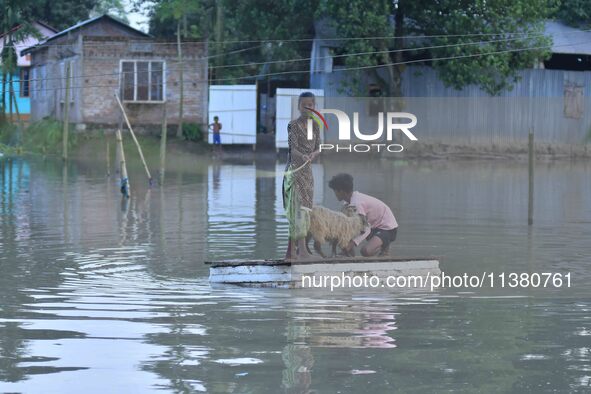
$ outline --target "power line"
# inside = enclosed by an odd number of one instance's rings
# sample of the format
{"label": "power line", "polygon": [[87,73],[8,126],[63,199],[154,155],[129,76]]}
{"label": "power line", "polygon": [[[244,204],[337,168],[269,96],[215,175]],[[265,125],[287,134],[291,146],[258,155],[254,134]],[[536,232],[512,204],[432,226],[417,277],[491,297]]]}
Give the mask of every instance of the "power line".
{"label": "power line", "polygon": [[[345,57],[367,55],[377,54],[396,53],[411,51],[419,51],[433,49],[437,49],[449,47],[462,46],[477,45],[502,42],[508,42],[521,39],[522,38],[512,38],[508,39],[504,39],[484,41],[476,41],[472,42],[451,44],[417,47],[413,47],[390,50],[371,51],[343,54],[323,56],[314,58],[310,57],[286,60],[280,60],[264,62],[254,62],[229,65],[211,66],[210,69],[227,68],[243,66],[258,65],[282,63],[289,62],[306,61],[314,59],[320,60],[321,59],[331,59]],[[544,34],[531,35],[530,37],[539,36],[544,37]]]}
{"label": "power line", "polygon": [[[375,65],[362,66],[354,67],[333,69],[332,72],[337,72],[359,70],[376,68],[400,65],[442,60],[450,60],[474,57],[497,54],[519,52],[540,49],[547,49],[549,46],[538,46],[536,47],[530,47],[515,49],[495,51],[475,54],[452,56],[437,58],[419,59]],[[227,81],[241,79],[257,78],[271,76],[291,74],[309,73],[311,70],[298,70],[292,71],[277,72],[245,77],[240,77],[217,79],[211,80],[216,82],[223,81]],[[555,46],[557,47],[579,45],[588,43],[586,41],[582,42],[557,45]]]}
{"label": "power line", "polygon": [[[413,60],[375,65],[353,67],[333,69],[332,72],[350,71],[377,68],[397,65],[410,64],[431,61],[460,59],[463,58],[477,57],[494,54],[519,52],[537,49],[543,49],[548,48],[545,46],[538,46],[534,47],[530,47],[507,50],[491,51],[482,53],[434,58],[417,59]],[[202,82],[218,82],[238,80],[280,75],[297,74],[307,73],[311,72],[307,69],[305,70],[298,70],[261,74],[248,76],[224,78],[212,79],[191,80],[185,81],[185,83],[192,84]],[[86,87],[110,87],[119,88],[120,84],[109,84],[107,85],[96,85],[74,86],[70,89],[78,89]],[[53,87],[55,88],[35,89],[29,89],[32,91],[62,90],[66,87]],[[574,43],[558,45],[559,46],[569,46],[583,44],[587,42],[580,42],[578,43]],[[134,85],[137,86],[149,86],[143,84],[141,85]]]}
{"label": "power line", "polygon": [[[418,59],[399,62],[388,63],[376,65],[360,66],[344,68],[337,68],[332,70],[332,72],[352,71],[377,68],[400,65],[432,61],[450,60],[477,57],[505,53],[512,53],[521,52],[539,49],[545,49],[549,46],[534,46],[529,47],[505,50],[493,51],[489,51],[481,53],[443,57]],[[307,69],[305,70],[299,70],[279,72],[270,73],[239,77],[213,79],[189,80],[184,82],[191,84],[203,82],[218,82],[257,78],[280,75],[309,73],[311,71]],[[120,84],[109,84],[107,85],[97,85],[71,86],[70,89],[93,88],[109,87],[116,88],[120,88]],[[35,89],[31,89],[28,91],[53,91],[66,89],[63,87],[51,87],[53,88]],[[578,45],[587,43],[587,41],[574,43],[555,45],[559,47]],[[133,85],[135,86],[147,86],[149,85]]]}
{"label": "power line", "polygon": [[[260,47],[262,45],[258,45],[251,47],[237,50],[229,51],[224,53],[200,57],[194,60],[199,61],[208,60],[214,58],[247,51]],[[120,71],[115,73],[95,74],[89,74],[77,76],[72,75],[69,79],[77,79],[97,77],[106,76],[111,76],[127,74],[134,74],[134,72],[127,72]],[[67,78],[65,77],[50,77],[48,78],[29,78],[28,81],[30,82],[34,82],[42,80],[46,81],[51,80],[62,80]],[[145,59],[144,62],[155,62],[178,63],[187,63],[185,62],[180,62],[175,60],[171,61],[167,61],[158,59]],[[14,82],[18,83],[26,81],[21,79],[13,79],[13,83]],[[167,71],[180,71],[181,67],[176,69],[167,69]],[[190,71],[194,70],[194,68],[181,68],[185,71]],[[150,71],[135,72],[137,74],[146,73]],[[143,60],[133,60],[134,62]]]}
{"label": "power line", "polygon": [[[503,39],[484,41],[477,41],[462,43],[440,45],[397,49],[392,50],[370,51],[317,57],[318,60],[324,59],[348,57],[377,54],[396,53],[411,51],[417,51],[450,47],[489,44],[489,43],[510,42],[520,38],[509,38]],[[208,69],[229,68],[258,65],[296,62],[312,60],[312,56],[305,58],[301,58],[282,60],[278,60],[263,62],[254,62],[225,65],[211,66]],[[73,79],[90,78],[92,77],[122,75],[127,73],[126,72],[118,71],[120,72],[101,74],[90,74],[70,77]],[[260,47],[259,45],[253,47],[232,51],[221,54],[213,55],[196,59],[199,60],[204,60],[220,56],[224,56],[229,54],[251,50]],[[44,80],[65,79],[65,77],[53,77],[51,78],[43,78]],[[529,37],[543,37],[543,34],[536,34]],[[179,71],[180,69],[167,68],[167,71]],[[41,78],[28,79],[32,82],[42,79]],[[141,71],[136,74],[146,73],[150,71]],[[184,70],[190,71],[194,69],[181,68]],[[170,63],[180,63],[177,61],[167,62]],[[23,80],[14,80],[14,82],[20,82]],[[134,72],[127,72],[130,74],[134,74]],[[591,31],[590,29],[586,31]]]}
{"label": "power line", "polygon": [[[424,35],[414,35],[400,36],[388,35],[384,36],[350,37],[336,37],[332,38],[328,37],[298,38],[274,39],[228,40],[222,41],[208,41],[202,40],[186,41],[182,41],[181,45],[201,44],[208,43],[209,45],[226,44],[253,43],[263,43],[306,42],[317,40],[315,39],[326,41],[344,41],[367,40],[392,39],[417,39],[440,38],[455,38],[468,37],[491,36],[518,36],[531,35],[530,32],[521,31],[519,32],[502,32],[480,33],[446,34]],[[158,45],[178,45],[177,41],[163,41],[155,42],[147,40],[130,40],[121,43],[126,45],[132,43]],[[37,47],[50,47],[71,46],[75,44],[48,44],[38,43]],[[112,43],[85,43],[86,46],[103,46],[112,45]],[[568,32],[562,34],[575,34],[587,31],[576,31],[574,32]],[[13,47],[18,46],[13,44]]]}
{"label": "power line", "polygon": [[[501,35],[527,35],[532,34],[527,32],[499,32],[495,33],[476,33],[454,34],[424,35],[398,36],[384,36],[362,37],[354,37],[318,38],[318,40],[329,41],[365,40],[390,39],[414,39],[437,38],[448,38],[453,37],[457,38],[462,37],[490,36]],[[223,43],[241,43],[264,42],[296,42],[313,41],[317,38],[308,38],[306,39],[289,39],[281,40],[283,39],[260,40],[245,40],[223,41]],[[585,31],[578,31],[576,32],[568,32],[571,33],[579,33]]]}

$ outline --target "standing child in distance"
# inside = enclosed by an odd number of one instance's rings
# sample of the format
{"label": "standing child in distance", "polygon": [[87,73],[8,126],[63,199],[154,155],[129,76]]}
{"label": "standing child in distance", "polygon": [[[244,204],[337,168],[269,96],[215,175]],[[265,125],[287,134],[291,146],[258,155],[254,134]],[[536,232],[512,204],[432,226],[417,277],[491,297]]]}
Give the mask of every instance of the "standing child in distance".
{"label": "standing child in distance", "polygon": [[209,123],[209,128],[212,130],[213,134],[213,146],[217,145],[221,147],[221,137],[220,132],[222,128],[222,124],[219,122],[219,118],[218,116],[214,116],[214,122],[210,124]]}

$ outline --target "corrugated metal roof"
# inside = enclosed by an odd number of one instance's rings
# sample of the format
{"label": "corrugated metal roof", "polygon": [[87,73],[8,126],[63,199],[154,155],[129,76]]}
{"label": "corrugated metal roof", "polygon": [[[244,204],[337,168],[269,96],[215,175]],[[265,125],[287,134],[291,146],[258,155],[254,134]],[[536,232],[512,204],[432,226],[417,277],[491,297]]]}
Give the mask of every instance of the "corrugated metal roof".
{"label": "corrugated metal roof", "polygon": [[566,25],[560,22],[548,20],[545,24],[545,34],[553,39],[552,53],[563,54],[570,54],[591,55],[591,31],[577,29]]}
{"label": "corrugated metal roof", "polygon": [[123,22],[107,14],[105,14],[100,16],[88,19],[72,26],[42,41],[35,46],[25,49],[22,53],[28,53],[34,50],[39,47],[41,47],[48,42],[56,38],[60,37],[78,29],[84,26],[88,25],[97,21],[104,18],[109,19],[136,33],[145,37],[152,37],[151,35],[143,32],[134,28]]}

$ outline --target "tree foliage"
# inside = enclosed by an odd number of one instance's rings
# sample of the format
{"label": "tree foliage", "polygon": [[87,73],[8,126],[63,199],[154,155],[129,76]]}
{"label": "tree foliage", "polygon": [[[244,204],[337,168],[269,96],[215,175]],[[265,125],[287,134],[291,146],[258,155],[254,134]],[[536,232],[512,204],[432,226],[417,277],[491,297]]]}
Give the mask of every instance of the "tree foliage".
{"label": "tree foliage", "polygon": [[[45,22],[59,31],[67,28],[92,16],[108,13],[125,21],[127,20],[124,6],[121,0],[22,0],[18,1],[10,0],[0,0],[0,7],[6,14],[9,9],[18,14],[21,21],[25,23],[31,23],[38,20]],[[2,25],[2,32],[8,31]]]}
{"label": "tree foliage", "polygon": [[[431,40],[431,45],[437,46],[454,44],[454,46],[439,48],[431,50],[432,57],[440,59],[432,62],[433,67],[437,70],[441,79],[448,85],[458,89],[470,84],[477,84],[490,94],[496,94],[505,89],[510,88],[517,79],[519,70],[533,67],[535,63],[547,58],[550,54],[551,39],[544,36],[544,20],[553,9],[553,0],[522,0],[470,1],[440,0],[435,7],[431,2],[418,7],[416,3],[408,2],[409,17],[420,29],[418,33],[429,35],[463,35],[455,37],[442,37]],[[454,59],[444,59],[450,57],[458,57]]]}
{"label": "tree foliage", "polygon": [[[170,22],[184,14],[188,37],[206,39],[210,41],[210,53],[217,59],[212,62],[216,76],[228,77],[280,71],[301,70],[309,67],[309,63],[289,60],[309,57],[311,45],[309,41],[297,42],[276,40],[313,38],[319,22],[330,25],[335,37],[382,37],[370,40],[342,40],[333,48],[336,55],[342,55],[344,65],[349,68],[368,67],[356,76],[369,75],[382,87],[383,94],[396,96],[401,94],[402,62],[410,60],[432,66],[447,85],[458,89],[470,84],[476,84],[491,94],[496,94],[512,85],[518,77],[518,70],[530,67],[548,56],[549,39],[543,35],[543,20],[556,12],[555,0],[433,0],[349,0],[345,1],[329,0],[278,0],[271,3],[261,0],[208,0],[197,2],[186,0],[161,0],[156,2],[151,18],[151,33],[172,36],[175,30]],[[227,43],[234,40],[266,40],[259,48],[228,56],[222,54],[235,49],[245,48],[246,44]],[[220,66],[233,62],[247,63],[239,69]],[[581,15],[583,4],[591,0],[575,0]],[[405,36],[447,36],[417,39]],[[361,56],[346,56],[361,52],[372,52]],[[380,72],[371,66],[384,66]],[[428,50],[418,48],[435,47]]]}
{"label": "tree foliage", "polygon": [[[264,0],[154,0],[150,13],[150,33],[158,37],[174,38],[179,26],[185,40],[200,39],[209,41],[213,78],[231,82],[243,77],[286,72],[282,77],[296,79],[306,78],[305,70],[309,68],[311,41],[292,41],[314,37],[319,24],[330,26],[335,37],[381,37],[380,39],[342,40],[332,49],[347,68],[368,67],[356,76],[368,75],[380,85],[384,95],[399,96],[404,67],[401,63],[410,61],[432,66],[447,85],[458,89],[474,83],[493,95],[512,86],[518,76],[518,71],[546,58],[550,41],[543,33],[543,20],[553,15],[572,25],[588,26],[590,22],[591,0],[510,0],[376,0],[369,2],[365,0],[277,0],[271,3]],[[87,18],[91,12],[106,11],[120,17],[125,15],[121,0],[30,0],[16,1],[2,0],[2,4],[11,4],[19,10],[19,18],[25,21],[44,20],[60,30]],[[146,6],[142,0],[135,0],[136,9]],[[350,56],[359,52],[367,53],[361,56]],[[238,67],[227,67],[234,64],[242,65]],[[301,73],[286,74],[294,70]],[[426,38],[417,36],[438,36]]]}
{"label": "tree foliage", "polygon": [[[324,0],[321,5],[322,13],[330,17],[339,37],[385,36],[389,38],[377,40],[357,40],[345,41],[340,51],[344,53],[367,52],[382,52],[367,56],[352,56],[346,58],[346,65],[352,67],[385,64],[391,67],[389,74],[377,78],[386,95],[399,95],[400,76],[405,67],[400,62],[426,60],[422,63],[433,66],[446,85],[459,89],[467,85],[476,84],[492,95],[510,87],[518,76],[518,70],[530,67],[536,62],[548,56],[549,41],[543,34],[543,20],[552,10],[552,0],[525,0],[469,1],[448,0],[428,1],[399,0],[395,2],[383,1],[372,2],[371,8],[362,0],[350,0],[343,2]],[[391,51],[385,57],[383,51]],[[408,48],[416,48],[408,52]]]}
{"label": "tree foliage", "polygon": [[[297,58],[310,58],[310,42],[281,42],[295,38],[312,38],[314,34],[313,24],[317,0],[278,0],[271,5],[267,0],[211,0],[190,3],[197,4],[189,8],[183,5],[186,0],[161,0],[152,9],[150,17],[150,33],[157,36],[173,38],[176,33],[176,22],[180,16],[185,39],[208,39],[210,46],[210,64],[213,68],[211,77],[230,81],[234,78],[256,75],[262,73],[303,70],[309,66],[307,61],[288,61]],[[302,75],[285,75],[286,78],[300,78]],[[251,40],[264,40],[271,38],[268,42],[247,42]],[[240,67],[225,67],[233,64],[240,64]],[[285,58],[285,62],[272,62]]]}
{"label": "tree foliage", "polygon": [[[0,108],[0,120],[3,122],[7,107],[11,107],[11,103],[14,98],[14,93],[10,88],[12,85],[12,77],[17,74],[17,64],[18,58],[14,45],[30,35],[38,36],[39,32],[35,28],[23,15],[22,6],[29,3],[25,1],[9,0],[2,0],[0,4],[3,8],[4,13],[0,16],[0,31],[4,33],[1,39],[3,40],[3,47],[0,56],[1,89]],[[8,106],[7,103],[7,92],[8,94]]]}
{"label": "tree foliage", "polygon": [[556,12],[556,17],[568,25],[585,29],[591,28],[591,0],[562,0]]}
{"label": "tree foliage", "polygon": [[94,17],[106,14],[113,16],[126,23],[130,23],[122,0],[98,0],[90,12],[90,17]]}
{"label": "tree foliage", "polygon": [[59,30],[65,29],[81,21],[88,19],[92,10],[100,2],[97,0],[37,0],[27,4],[23,4],[21,8],[24,18],[30,21],[39,20],[46,22],[51,26]]}

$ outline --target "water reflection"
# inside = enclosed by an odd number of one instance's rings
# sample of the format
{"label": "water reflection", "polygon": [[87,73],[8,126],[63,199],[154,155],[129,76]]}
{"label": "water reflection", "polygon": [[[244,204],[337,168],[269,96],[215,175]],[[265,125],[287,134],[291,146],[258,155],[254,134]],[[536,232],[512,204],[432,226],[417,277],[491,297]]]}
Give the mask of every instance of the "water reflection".
{"label": "water reflection", "polygon": [[34,391],[42,386],[46,392],[111,391],[116,381],[118,391],[229,392],[271,393],[432,391],[436,390],[524,392],[588,390],[591,381],[589,264],[591,227],[591,182],[588,163],[540,164],[536,171],[536,222],[531,230],[525,225],[527,210],[526,168],[520,163],[378,162],[326,161],[314,167],[316,202],[336,209],[338,205],[325,182],[337,172],[348,171],[355,176],[359,189],[373,193],[392,205],[402,229],[392,252],[396,255],[439,255],[448,273],[492,271],[573,272],[573,289],[453,291],[407,293],[356,291],[338,293],[208,286],[204,259],[280,257],[288,235],[281,202],[282,163],[267,160],[227,163],[179,155],[171,164],[163,187],[149,188],[139,163],[130,162],[131,199],[121,201],[115,177],[105,177],[103,164],[87,160],[64,163],[47,159],[0,159],[0,391]]}

